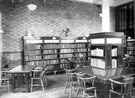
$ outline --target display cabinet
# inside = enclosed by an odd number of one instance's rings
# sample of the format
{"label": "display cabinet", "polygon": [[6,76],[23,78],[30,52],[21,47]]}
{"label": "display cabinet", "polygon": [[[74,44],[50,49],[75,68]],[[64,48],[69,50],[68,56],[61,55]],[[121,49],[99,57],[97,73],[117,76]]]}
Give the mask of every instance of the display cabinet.
{"label": "display cabinet", "polygon": [[135,65],[135,39],[127,39],[127,50],[126,48],[127,52],[126,50],[127,54],[126,52],[127,56],[126,63],[128,67],[133,67],[134,69]]}
{"label": "display cabinet", "polygon": [[100,33],[90,34],[89,37],[91,46],[90,49],[91,62],[91,66],[104,69],[109,68],[116,68],[122,66],[123,66],[123,48],[124,38],[125,38],[123,33],[121,32],[104,32]]}

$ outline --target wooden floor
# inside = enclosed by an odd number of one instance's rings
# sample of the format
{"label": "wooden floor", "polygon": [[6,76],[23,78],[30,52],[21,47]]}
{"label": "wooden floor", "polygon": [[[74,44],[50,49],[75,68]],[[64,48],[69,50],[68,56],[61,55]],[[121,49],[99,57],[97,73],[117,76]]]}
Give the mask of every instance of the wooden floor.
{"label": "wooden floor", "polygon": [[[24,89],[17,89],[16,93],[9,92],[8,93],[6,88],[0,88],[0,98],[68,98],[67,96],[69,95],[65,94],[64,93],[64,89],[65,85],[66,77],[64,73],[60,73],[62,74],[51,75],[47,75],[48,85],[45,91],[43,91],[39,88],[34,89],[34,92],[26,93],[22,90]],[[104,91],[102,89],[103,86],[100,86],[97,91],[98,91],[98,98],[104,98],[103,95],[104,95]],[[114,96],[111,98],[122,98],[119,96]],[[80,95],[76,98],[83,98]],[[74,96],[75,93],[73,91],[73,96]],[[128,98],[130,97],[125,97]],[[71,97],[73,98],[75,97]]]}

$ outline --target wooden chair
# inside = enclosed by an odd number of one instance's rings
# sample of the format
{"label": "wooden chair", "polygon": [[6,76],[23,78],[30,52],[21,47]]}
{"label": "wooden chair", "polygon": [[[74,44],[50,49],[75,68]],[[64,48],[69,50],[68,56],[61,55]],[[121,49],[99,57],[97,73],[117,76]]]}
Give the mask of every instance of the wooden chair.
{"label": "wooden chair", "polygon": [[33,76],[31,78],[31,93],[33,91],[33,87],[37,87],[41,86],[43,91],[44,91],[47,85],[47,78],[45,72],[45,70],[32,70],[33,74]]}
{"label": "wooden chair", "polygon": [[129,74],[131,75],[127,75],[125,76],[125,75],[121,77],[125,77],[125,78],[127,77],[131,78],[130,77],[132,78],[133,76],[134,80],[132,89],[132,93],[131,98],[135,98],[135,74]]}
{"label": "wooden chair", "polygon": [[78,91],[77,89],[76,98],[80,92],[81,94],[82,92],[83,97],[89,98],[94,97],[96,98],[97,97],[96,88],[94,84],[94,79],[95,81],[96,76],[89,76],[85,74],[86,75],[80,75],[80,73],[77,77],[79,84]]}
{"label": "wooden chair", "polygon": [[68,88],[69,90],[68,95],[69,93],[69,98],[71,98],[73,89],[74,89],[74,91],[77,86],[78,81],[77,83],[76,73],[73,71],[76,69],[65,69],[66,76],[67,78],[65,86],[64,93],[67,94],[66,90],[67,91]]}
{"label": "wooden chair", "polygon": [[118,95],[122,97],[123,98],[125,98],[123,97],[128,98],[126,97],[124,96],[130,95],[128,96],[132,97],[132,90],[134,78],[132,77],[123,77],[119,80],[115,80],[111,79],[108,80],[111,82],[111,89],[109,91],[109,98],[111,98],[111,93],[117,94]]}
{"label": "wooden chair", "polygon": [[1,73],[0,86],[1,87],[6,87],[8,90],[9,93],[10,89],[10,76],[7,71],[0,71]]}

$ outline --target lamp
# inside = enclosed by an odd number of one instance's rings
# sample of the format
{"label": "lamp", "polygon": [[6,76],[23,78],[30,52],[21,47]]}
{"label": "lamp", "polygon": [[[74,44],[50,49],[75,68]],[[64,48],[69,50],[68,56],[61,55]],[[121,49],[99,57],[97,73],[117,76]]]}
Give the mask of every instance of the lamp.
{"label": "lamp", "polygon": [[36,10],[37,6],[38,5],[33,4],[33,1],[31,4],[27,5],[28,9],[32,11]]}

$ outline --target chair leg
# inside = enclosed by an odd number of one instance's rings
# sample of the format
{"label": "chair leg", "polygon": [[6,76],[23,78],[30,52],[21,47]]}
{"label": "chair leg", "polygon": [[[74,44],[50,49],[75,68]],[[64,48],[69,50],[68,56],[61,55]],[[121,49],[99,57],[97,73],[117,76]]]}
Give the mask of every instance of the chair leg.
{"label": "chair leg", "polygon": [[66,94],[66,90],[69,84],[67,81],[66,83],[64,91],[64,94]]}
{"label": "chair leg", "polygon": [[77,97],[79,93],[80,87],[78,87],[75,98],[77,98]]}
{"label": "chair leg", "polygon": [[72,82],[70,83],[69,94],[69,98],[71,98],[72,94]]}
{"label": "chair leg", "polygon": [[8,87],[8,93],[10,90],[10,83],[8,79],[7,83]]}
{"label": "chair leg", "polygon": [[33,79],[31,79],[31,93],[33,90]]}
{"label": "chair leg", "polygon": [[111,91],[109,91],[109,98],[111,98]]}
{"label": "chair leg", "polygon": [[44,91],[44,87],[42,79],[41,80],[41,84],[43,92]]}
{"label": "chair leg", "polygon": [[97,98],[97,96],[96,87],[94,91],[95,95],[94,93],[95,97],[96,98]]}

